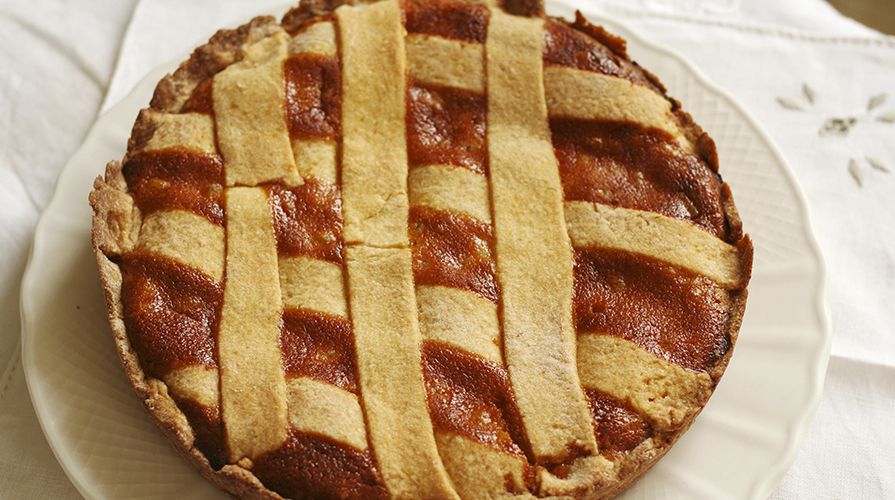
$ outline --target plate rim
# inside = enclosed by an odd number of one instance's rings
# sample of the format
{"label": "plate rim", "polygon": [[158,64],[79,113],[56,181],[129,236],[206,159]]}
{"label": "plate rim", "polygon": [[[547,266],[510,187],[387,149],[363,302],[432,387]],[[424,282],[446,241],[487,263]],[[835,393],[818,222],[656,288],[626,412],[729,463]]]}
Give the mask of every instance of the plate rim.
{"label": "plate rim", "polygon": [[[781,168],[800,209],[800,217],[807,244],[816,260],[814,264],[819,284],[813,301],[820,321],[820,334],[819,355],[814,361],[812,392],[795,422],[791,422],[786,447],[770,475],[754,485],[748,500],[766,499],[785,476],[795,459],[820,403],[832,341],[829,274],[826,260],[817,240],[815,226],[807,198],[792,169],[779,147],[752,113],[729,92],[716,84],[690,60],[670,47],[647,38],[623,20],[609,14],[594,11],[593,7],[564,0],[547,0],[548,16],[552,8],[565,8],[571,11],[580,10],[593,23],[607,23],[624,30],[623,37],[629,41],[634,40],[639,44],[680,64],[699,83],[722,99],[738,113],[756,134]],[[28,390],[39,424],[56,459],[71,482],[85,498],[100,500],[108,498],[97,492],[95,486],[82,478],[82,472],[71,463],[68,450],[56,435],[52,425],[55,420],[47,406],[44,395],[32,367],[34,334],[33,318],[36,313],[32,293],[39,273],[36,266],[51,231],[51,217],[65,200],[66,180],[76,175],[74,166],[98,139],[100,124],[131,108],[136,98],[150,94],[157,81],[187,57],[188,53],[157,66],[148,72],[126,96],[100,116],[91,126],[82,143],[60,172],[50,201],[38,219],[20,289],[21,345],[22,364]],[[145,107],[149,101],[147,97],[139,107]],[[274,12],[271,7],[258,14]],[[132,120],[135,116],[128,114],[126,119]],[[96,163],[101,165],[106,159]]]}

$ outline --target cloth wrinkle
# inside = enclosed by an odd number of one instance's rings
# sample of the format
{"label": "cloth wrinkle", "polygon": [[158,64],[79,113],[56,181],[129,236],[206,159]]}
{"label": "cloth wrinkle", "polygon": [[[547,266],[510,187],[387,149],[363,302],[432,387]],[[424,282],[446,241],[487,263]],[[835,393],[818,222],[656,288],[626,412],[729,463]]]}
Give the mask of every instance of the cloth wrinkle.
{"label": "cloth wrinkle", "polygon": [[11,12],[5,14],[7,18],[13,21],[21,27],[43,41],[48,45],[55,49],[67,58],[93,82],[101,91],[105,91],[107,85],[99,74],[93,69],[74,51],[69,47],[63,41],[42,29],[40,27],[16,14]]}

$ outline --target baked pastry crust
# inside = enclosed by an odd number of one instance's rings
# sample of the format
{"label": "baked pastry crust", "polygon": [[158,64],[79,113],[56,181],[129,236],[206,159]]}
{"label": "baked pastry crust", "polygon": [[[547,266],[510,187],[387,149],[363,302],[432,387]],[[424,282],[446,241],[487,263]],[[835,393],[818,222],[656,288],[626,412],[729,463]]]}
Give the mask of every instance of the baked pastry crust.
{"label": "baked pastry crust", "polygon": [[[523,112],[513,109],[502,114],[500,101],[490,102],[487,122],[498,131],[502,120],[511,128],[516,126],[514,120],[524,119],[534,123],[520,143],[517,137],[499,148],[501,137],[490,136],[489,180],[496,185],[490,191],[478,189],[468,169],[459,174],[451,173],[457,169],[436,165],[424,165],[410,171],[409,189],[405,184],[402,191],[388,191],[407,177],[406,170],[399,169],[386,176],[377,170],[373,176],[362,168],[351,170],[350,164],[356,154],[360,165],[380,161],[386,169],[394,164],[389,139],[382,139],[383,130],[405,121],[404,110],[388,118],[395,104],[386,104],[376,115],[384,120],[371,142],[340,145],[339,159],[346,164],[338,174],[324,174],[355,185],[357,191],[377,190],[371,184],[391,176],[395,182],[381,187],[384,204],[369,206],[358,205],[350,187],[342,186],[345,208],[344,265],[347,270],[346,287],[341,284],[327,293],[326,305],[319,305],[333,318],[353,316],[360,389],[368,421],[366,431],[354,439],[347,423],[344,438],[368,448],[367,438],[378,453],[379,478],[391,496],[412,498],[419,495],[456,498],[482,498],[493,493],[494,484],[506,494],[543,498],[573,498],[608,499],[627,488],[661,458],[690,426],[707,401],[729,362],[745,308],[746,288],[751,272],[752,247],[737,213],[729,187],[718,180],[714,191],[718,198],[721,234],[711,234],[692,220],[683,221],[663,215],[616,207],[595,201],[564,199],[562,191],[567,184],[552,172],[554,140],[551,144],[547,115],[575,113],[592,108],[591,113],[605,113],[605,105],[595,100],[592,104],[581,104],[586,95],[569,106],[538,89],[538,83],[529,91],[542,94],[543,105]],[[271,17],[260,17],[237,29],[221,31],[157,86],[149,107],[138,115],[124,160],[109,162],[104,176],[95,181],[89,202],[95,211],[92,235],[113,333],[125,371],[152,419],[181,456],[217,487],[240,499],[278,499],[282,497],[257,477],[257,464],[286,440],[289,426],[298,427],[305,416],[280,414],[271,433],[262,430],[230,431],[231,441],[227,441],[219,455],[210,456],[207,445],[197,445],[197,430],[186,414],[182,403],[186,399],[207,401],[218,417],[225,412],[228,399],[219,384],[230,385],[251,375],[231,375],[219,364],[192,371],[180,371],[176,374],[190,383],[177,383],[171,374],[156,373],[138,353],[133,336],[126,326],[126,307],[122,289],[125,282],[121,262],[130,255],[165,248],[162,252],[169,256],[179,251],[166,242],[171,235],[194,223],[199,224],[192,234],[207,235],[220,229],[207,228],[207,215],[199,222],[167,218],[142,211],[133,186],[126,181],[125,165],[147,151],[165,151],[184,147],[212,154],[221,149],[222,125],[208,122],[207,115],[194,111],[206,106],[222,106],[220,99],[211,104],[201,102],[203,87],[226,69],[239,65],[255,67],[267,64],[270,56],[278,65],[276,51],[282,51],[289,37],[302,32],[320,21],[332,22],[334,16],[343,27],[370,21],[363,16],[389,20],[394,25],[378,22],[370,37],[379,38],[400,34],[395,43],[407,45],[411,68],[405,70],[399,63],[393,76],[374,74],[365,69],[340,75],[346,82],[344,89],[355,88],[356,83],[391,85],[406,73],[416,71],[411,52],[426,44],[427,35],[405,35],[394,10],[400,6],[395,2],[370,3],[369,9],[336,11],[342,5],[366,5],[366,2],[342,2],[336,1],[306,1],[285,15],[281,24]],[[644,350],[635,341],[591,332],[576,331],[572,294],[576,291],[572,265],[576,257],[568,252],[580,248],[597,248],[601,245],[610,245],[609,255],[648,252],[661,262],[700,276],[711,276],[724,313],[724,323],[717,334],[725,340],[723,348],[700,369],[685,367]],[[427,410],[425,389],[417,367],[384,375],[380,363],[384,358],[393,367],[411,366],[424,337],[437,340],[451,335],[450,316],[438,317],[439,311],[460,307],[462,311],[481,311],[480,316],[463,316],[473,323],[463,331],[474,331],[475,335],[458,342],[467,350],[498,366],[506,359],[514,400],[524,414],[523,431],[513,431],[527,439],[521,454],[503,453],[430,422],[431,401]],[[502,298],[499,307],[475,294],[445,291],[454,289],[421,283],[414,267],[413,237],[402,229],[409,217],[424,217],[426,213],[421,207],[437,210],[446,206],[459,206],[461,220],[471,214],[496,225],[497,251],[504,256],[512,255],[516,247],[501,245],[512,240],[511,234],[522,234],[534,226],[523,253],[497,262],[501,293],[517,294],[522,302],[517,306],[514,298]],[[658,79],[630,61],[624,49],[624,42],[588,22],[579,14],[573,23],[558,19],[548,19],[548,25],[590,36],[592,46],[600,47],[616,74],[609,78],[600,73],[561,69],[556,65],[544,68],[544,78],[562,94],[574,93],[582,81],[590,89],[595,85],[623,86],[637,102],[660,102],[659,127],[667,127],[675,143],[717,175],[718,160],[713,141],[674,100],[667,96]],[[601,454],[595,422],[586,404],[596,405],[599,399],[585,399],[582,384],[594,391],[624,393],[635,414],[644,415],[650,432],[633,447],[611,456]],[[536,29],[545,22],[542,3],[524,0],[503,5],[508,17],[491,5],[492,25],[504,30],[495,34],[493,40],[507,36],[506,48],[493,41],[486,51],[489,65],[516,64],[521,57],[541,59],[541,46],[535,45],[528,55],[519,46],[509,50],[510,42],[529,32],[537,43],[542,33]],[[222,237],[191,238],[189,244],[201,249],[189,264],[220,282],[225,274],[236,267],[224,249],[248,244],[222,232]],[[256,268],[273,265],[271,279],[276,279],[276,266],[295,266],[307,273],[339,273],[338,268],[314,259],[304,261],[273,255],[251,268],[249,275],[257,276]],[[285,413],[295,394],[308,394],[306,379],[287,378],[261,396]],[[218,190],[243,190],[244,199],[231,193],[223,199],[225,208],[238,199],[250,206],[259,188],[235,186],[262,184],[271,180],[263,177],[249,180],[226,178]],[[496,72],[492,72],[484,84],[472,82],[472,88],[502,89],[501,95],[517,94],[524,97],[525,88],[533,79],[524,77],[502,81]],[[281,290],[274,286],[266,296],[276,308],[295,303],[305,307],[316,299],[310,293],[303,297],[286,282],[281,282]],[[281,172],[272,178],[290,188],[315,185],[308,176],[297,171],[291,158],[277,164]],[[673,246],[695,248],[695,256],[678,256],[674,247],[663,254],[653,250],[656,236],[644,231],[644,227],[658,229],[660,235],[676,235]],[[642,391],[627,388],[636,383],[608,374],[605,364],[610,362],[617,356],[631,365],[618,371],[626,377],[654,377]],[[547,242],[545,248],[537,247],[544,255],[561,256],[557,261],[544,261],[556,270],[529,272],[532,246]],[[531,375],[542,369],[541,350],[532,356],[531,345],[557,350],[548,357],[559,362],[546,369],[555,375],[546,383]],[[405,434],[409,428],[395,430],[390,424],[391,410],[395,406],[409,408],[403,416],[415,422],[409,427],[420,434]],[[609,119],[618,121],[645,120],[648,124],[655,106],[649,106],[643,113],[622,107]],[[582,241],[608,241],[606,235],[621,230],[627,223],[642,234],[639,238],[621,238],[619,243],[578,243]],[[470,192],[457,198],[469,200],[458,204],[448,195],[432,194],[419,186],[445,186]],[[485,61],[473,42],[464,41],[458,44],[448,43],[441,50],[454,50],[458,45],[472,61]],[[530,201],[542,197],[546,185],[552,207],[531,220]],[[487,335],[501,335],[499,328],[513,328],[519,316],[521,341],[498,337],[489,342]],[[544,174],[527,184],[524,178],[532,172],[527,166],[543,158],[551,158],[544,166]],[[558,333],[532,331],[530,324],[545,324],[555,320],[563,324]],[[344,132],[365,119],[365,115],[354,118],[344,108],[341,126]],[[551,299],[528,303],[524,290],[531,287]],[[346,89],[342,104],[370,99],[362,94],[353,95]],[[382,295],[389,296],[398,309],[380,310],[379,305]],[[368,41],[359,39],[355,46],[361,51],[352,57],[361,59],[376,56],[362,52]],[[249,436],[246,447],[237,446],[231,436],[241,432]],[[540,409],[545,393],[553,396],[554,407],[544,412]],[[265,349],[276,348],[276,342],[258,346],[257,359],[266,358]],[[537,310],[544,301],[554,308],[529,317],[529,311]],[[403,104],[406,92],[402,87],[391,96]],[[396,332],[423,331],[415,336],[389,337]],[[255,340],[237,336],[233,349]],[[365,297],[364,291],[384,283],[391,284]],[[406,301],[415,294],[422,305],[418,317],[415,302]],[[499,198],[509,192],[526,193],[514,198]],[[254,302],[241,308],[243,314],[251,314]],[[353,401],[349,394],[344,407],[355,408]],[[226,224],[235,229],[238,220],[228,218]],[[393,141],[407,140],[402,129]],[[519,164],[527,167],[518,171],[504,170]],[[466,456],[475,456],[476,464],[464,463]],[[504,314],[499,325],[493,322],[499,311]],[[234,304],[225,288],[223,301]],[[356,422],[351,409],[345,422]],[[222,424],[233,430],[236,424],[228,420]],[[261,234],[262,239],[274,235],[271,229]],[[557,335],[565,339],[559,344],[551,344]],[[538,433],[541,428],[552,429],[541,437]],[[397,390],[391,377],[400,377]],[[343,35],[342,44],[347,47],[351,44]],[[390,61],[399,55],[386,57],[381,63]],[[476,347],[488,343],[499,348]],[[237,326],[231,330],[238,336],[241,328]],[[326,141],[312,142],[315,149]],[[415,448],[414,454],[404,452],[409,447]],[[244,427],[252,427],[250,415]],[[411,471],[400,471],[404,463]],[[354,291],[349,301],[346,290]],[[491,202],[497,211],[490,214]],[[425,348],[437,352],[437,346]],[[559,119],[582,119],[576,116]],[[570,346],[578,352],[567,352]],[[628,211],[637,213],[628,218]],[[249,320],[239,319],[240,325]]]}

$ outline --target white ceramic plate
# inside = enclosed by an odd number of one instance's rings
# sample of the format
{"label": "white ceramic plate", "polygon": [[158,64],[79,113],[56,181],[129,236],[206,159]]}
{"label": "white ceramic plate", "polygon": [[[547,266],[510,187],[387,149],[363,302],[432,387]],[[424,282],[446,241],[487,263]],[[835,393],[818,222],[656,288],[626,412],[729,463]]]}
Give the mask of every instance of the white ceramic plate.
{"label": "white ceramic plate", "polygon": [[[829,352],[830,338],[826,272],[814,239],[806,202],[781,154],[758,123],[726,93],[712,84],[690,63],[669,50],[650,43],[619,22],[589,14],[592,21],[627,39],[632,57],[655,74],[717,142],[722,174],[732,187],[746,229],[755,241],[755,262],[747,311],[733,359],[718,389],[696,423],[663,460],[619,498],[626,500],[655,499],[758,500],[767,498],[792,463],[818,403]],[[121,158],[132,125],[139,109],[147,104],[156,81],[176,66],[176,62],[156,69],[126,99],[99,119],[61,174],[54,198],[40,219],[22,289],[23,359],[30,394],[48,441],[69,478],[88,500],[149,499],[226,499],[180,459],[153,426],[126,379],[114,348],[90,239],[91,211],[86,200],[93,180],[108,160]],[[574,9],[552,2],[550,13],[573,19]]]}

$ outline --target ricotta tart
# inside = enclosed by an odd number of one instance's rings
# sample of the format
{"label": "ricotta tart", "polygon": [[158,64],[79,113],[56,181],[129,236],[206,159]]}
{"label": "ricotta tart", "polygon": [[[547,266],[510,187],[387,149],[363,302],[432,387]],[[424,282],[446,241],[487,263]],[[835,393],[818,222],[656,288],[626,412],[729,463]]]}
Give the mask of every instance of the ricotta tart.
{"label": "ricotta tart", "polygon": [[235,30],[222,30],[158,85],[148,108],[137,117],[124,159],[110,162],[89,196],[94,214],[92,233],[112,328],[125,371],[153,421],[185,460],[226,493],[240,499],[476,499],[496,498],[607,499],[624,490],[654,464],[691,425],[719,382],[732,353],[745,306],[753,250],[722,179],[713,142],[652,75],[628,58],[623,41],[579,16],[573,21],[548,18],[537,0],[471,3],[453,0],[306,1],[278,20],[262,16]]}

